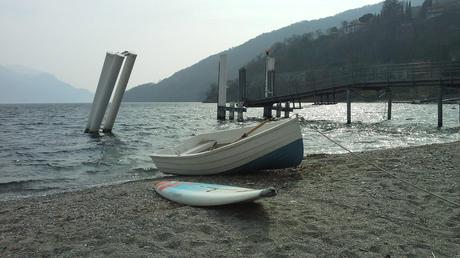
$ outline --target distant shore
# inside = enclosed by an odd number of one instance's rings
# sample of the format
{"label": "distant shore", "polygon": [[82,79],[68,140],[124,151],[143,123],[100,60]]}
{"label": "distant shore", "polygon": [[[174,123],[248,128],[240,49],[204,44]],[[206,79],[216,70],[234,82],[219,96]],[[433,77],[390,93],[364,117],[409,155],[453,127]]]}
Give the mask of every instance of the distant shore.
{"label": "distant shore", "polygon": [[[0,257],[78,256],[129,257],[136,256],[149,257],[288,257],[460,257],[460,208],[407,185],[348,154],[307,156],[300,167],[293,169],[257,172],[231,175],[192,177],[170,177],[175,180],[209,182],[255,188],[274,186],[278,191],[278,196],[246,204],[213,208],[195,208],[172,203],[160,197],[152,191],[152,180],[128,183],[42,197],[0,202]],[[359,153],[362,158],[404,179],[452,201],[459,202],[460,190],[460,142],[391,149]]]}

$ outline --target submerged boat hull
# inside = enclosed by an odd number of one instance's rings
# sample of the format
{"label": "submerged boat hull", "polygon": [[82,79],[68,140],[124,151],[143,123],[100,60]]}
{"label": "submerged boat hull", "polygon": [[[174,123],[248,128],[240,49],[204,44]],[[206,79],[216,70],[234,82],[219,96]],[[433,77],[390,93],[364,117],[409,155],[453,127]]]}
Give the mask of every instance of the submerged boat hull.
{"label": "submerged boat hull", "polygon": [[[292,167],[299,165],[303,158],[303,142],[302,137],[297,119],[290,119],[290,120],[270,122],[251,133],[248,137],[241,139],[242,135],[254,129],[253,127],[224,131],[196,136],[188,140],[174,150],[170,150],[163,153],[155,154],[151,156],[158,168],[164,173],[183,175],[206,175],[247,170],[253,170],[274,169]],[[225,144],[225,146],[210,150],[197,153],[189,153],[186,149],[194,148],[203,142],[209,142],[216,141],[217,145]],[[181,155],[181,153],[188,153],[185,155]]]}

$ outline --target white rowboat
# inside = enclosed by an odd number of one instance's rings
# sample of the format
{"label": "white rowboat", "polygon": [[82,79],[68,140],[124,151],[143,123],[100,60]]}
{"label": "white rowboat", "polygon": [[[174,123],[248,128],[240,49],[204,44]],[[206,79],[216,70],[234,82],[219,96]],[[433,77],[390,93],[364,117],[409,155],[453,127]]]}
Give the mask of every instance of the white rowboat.
{"label": "white rowboat", "polygon": [[150,155],[159,170],[164,173],[180,175],[208,175],[229,172],[285,168],[298,166],[303,158],[303,142],[299,122],[296,118],[282,120],[265,122],[255,126],[198,135],[186,140],[181,144],[172,149],[164,150],[156,154]]}

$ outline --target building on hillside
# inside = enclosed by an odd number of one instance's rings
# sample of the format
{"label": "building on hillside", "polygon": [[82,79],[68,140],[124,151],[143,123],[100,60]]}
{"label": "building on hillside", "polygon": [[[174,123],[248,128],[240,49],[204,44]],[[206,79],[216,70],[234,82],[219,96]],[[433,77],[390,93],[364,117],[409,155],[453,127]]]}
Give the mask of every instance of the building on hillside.
{"label": "building on hillside", "polygon": [[343,28],[344,33],[347,34],[356,32],[361,30],[367,27],[368,25],[368,23],[364,23],[359,21],[360,20],[354,20],[350,22]]}
{"label": "building on hillside", "polygon": [[441,15],[446,11],[453,8],[460,8],[460,1],[458,0],[433,0],[432,2],[432,6],[427,10],[427,14],[426,18],[429,19],[437,17]]}

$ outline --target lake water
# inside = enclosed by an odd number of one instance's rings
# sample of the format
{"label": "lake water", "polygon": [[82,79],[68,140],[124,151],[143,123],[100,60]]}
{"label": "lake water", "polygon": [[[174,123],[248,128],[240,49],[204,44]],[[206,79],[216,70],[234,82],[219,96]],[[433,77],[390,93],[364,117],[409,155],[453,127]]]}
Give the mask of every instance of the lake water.
{"label": "lake water", "polygon": [[[262,109],[250,109],[245,115],[245,123],[216,121],[216,104],[188,103],[123,103],[115,125],[113,135],[93,136],[83,133],[91,104],[42,104],[0,105],[0,200],[47,194],[55,192],[71,191],[95,186],[165,176],[158,171],[148,155],[164,148],[178,144],[183,139],[204,132],[228,129],[261,122]],[[304,139],[305,154],[324,153],[343,153],[344,151],[319,135],[314,129],[318,129],[353,151],[358,151],[458,141],[460,140],[459,113],[459,105],[444,105],[445,128],[437,129],[437,105],[393,104],[393,120],[387,121],[384,117],[386,107],[384,103],[352,103],[352,125],[346,125],[346,104],[323,106],[314,106],[305,102],[304,108],[295,112],[305,119],[302,123],[302,131]]]}

